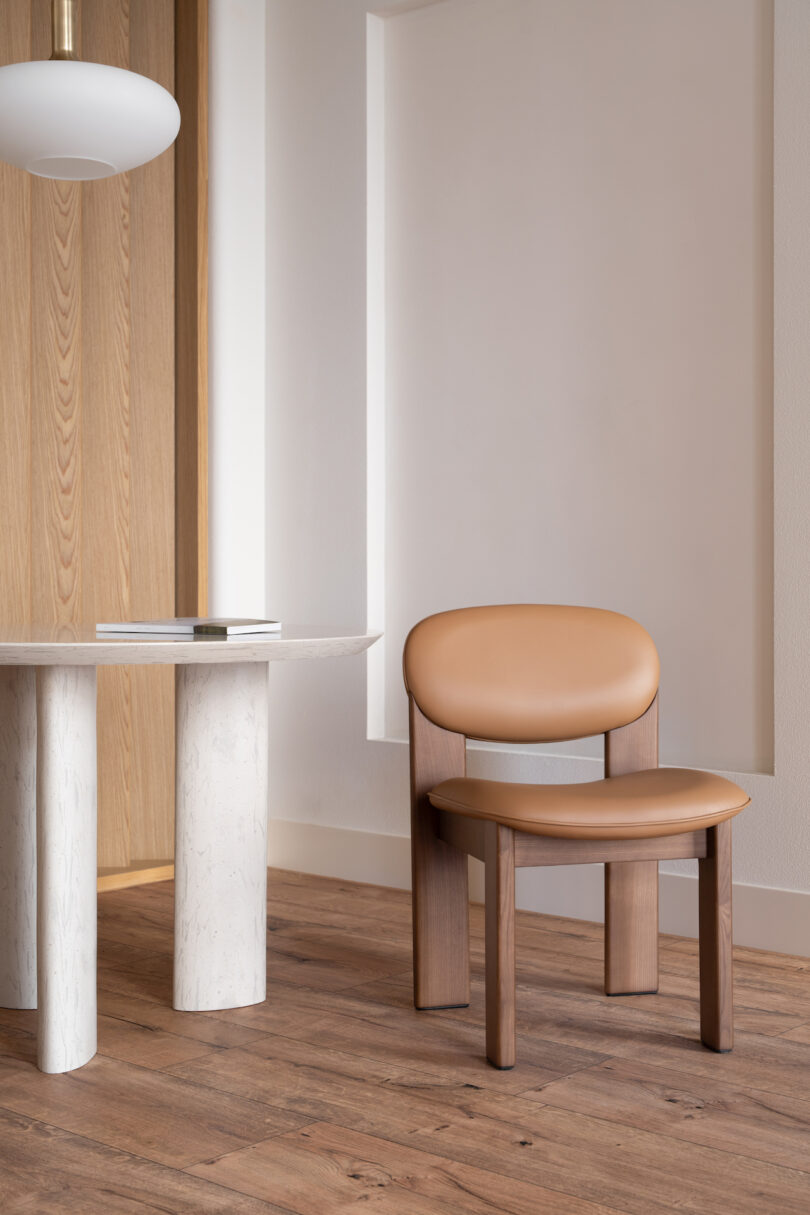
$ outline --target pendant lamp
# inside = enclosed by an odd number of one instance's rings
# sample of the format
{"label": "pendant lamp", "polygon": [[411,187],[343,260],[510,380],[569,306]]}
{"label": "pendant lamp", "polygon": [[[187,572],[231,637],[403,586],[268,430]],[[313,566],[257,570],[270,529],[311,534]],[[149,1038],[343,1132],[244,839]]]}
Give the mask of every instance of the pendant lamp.
{"label": "pendant lamp", "polygon": [[176,101],[166,89],[143,75],[108,65],[79,61],[74,51],[75,0],[52,0],[53,54],[49,60],[17,63],[0,68],[0,158],[37,176],[63,180],[92,180],[125,172],[158,156],[176,139],[181,119]]}

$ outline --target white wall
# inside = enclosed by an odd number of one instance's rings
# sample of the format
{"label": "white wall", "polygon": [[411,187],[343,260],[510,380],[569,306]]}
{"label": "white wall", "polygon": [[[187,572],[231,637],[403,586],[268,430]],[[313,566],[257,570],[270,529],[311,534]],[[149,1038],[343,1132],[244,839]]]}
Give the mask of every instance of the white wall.
{"label": "white wall", "polygon": [[265,5],[263,0],[210,0],[209,254],[210,534],[210,615],[265,616],[265,460],[265,156]]}
{"label": "white wall", "polygon": [[[660,229],[636,234],[629,223],[621,229],[638,271],[632,283],[650,282],[644,240],[650,240],[663,290],[675,289],[684,305],[699,291],[696,310],[711,302],[710,314],[701,327],[687,316],[684,330],[685,362],[697,356],[702,374],[692,386],[703,397],[706,430],[713,435],[718,477],[726,478],[729,453],[738,506],[729,511],[725,492],[720,502],[699,491],[698,506],[677,522],[679,570],[697,569],[697,580],[684,586],[671,578],[672,546],[654,540],[665,510],[677,505],[677,463],[685,459],[691,475],[712,476],[716,462],[695,457],[677,417],[678,396],[689,390],[688,373],[674,361],[672,333],[666,334],[667,376],[656,382],[655,363],[646,353],[642,373],[636,374],[633,345],[624,336],[633,325],[646,324],[645,349],[662,335],[660,311],[648,317],[629,296],[618,258],[606,255],[616,285],[609,325],[617,347],[605,378],[608,405],[616,411],[622,386],[636,391],[644,402],[661,392],[666,411],[654,413],[663,447],[664,486],[651,478],[642,487],[655,495],[654,526],[644,536],[645,579],[629,579],[636,592],[647,583],[668,583],[671,615],[663,637],[673,673],[679,661],[678,632],[671,623],[679,619],[690,654],[708,642],[712,652],[729,644],[724,661],[748,663],[746,691],[727,689],[729,701],[734,701],[732,717],[745,741],[734,753],[735,740],[712,725],[694,737],[685,697],[671,704],[664,686],[664,715],[672,714],[671,739],[679,746],[678,761],[753,768],[738,779],[754,795],[755,806],[739,819],[735,831],[737,937],[750,942],[810,952],[808,898],[810,891],[810,824],[805,809],[810,726],[810,648],[807,644],[806,605],[810,600],[810,573],[806,559],[810,521],[810,425],[805,420],[810,384],[810,355],[806,352],[807,304],[810,258],[806,219],[810,211],[810,156],[808,152],[810,93],[806,70],[810,49],[810,10],[802,0],[776,0],[774,229],[775,321],[772,430],[768,385],[763,379],[769,363],[768,272],[762,261],[762,245],[768,226],[768,204],[761,184],[767,180],[768,141],[766,132],[768,63],[763,61],[762,39],[768,37],[768,5],[720,0],[660,4],[643,0],[644,28],[654,50],[647,78],[656,126],[649,138],[678,137],[701,117],[698,110],[682,128],[681,116],[669,114],[670,126],[660,124],[667,109],[659,75],[673,32],[657,29],[655,13],[682,24],[672,50],[687,48],[710,25],[709,66],[729,75],[712,89],[712,75],[699,74],[708,64],[689,59],[683,88],[690,89],[694,67],[704,105],[713,101],[710,128],[738,135],[730,171],[739,205],[728,219],[735,238],[728,246],[712,212],[707,219],[699,170],[713,186],[712,199],[722,199],[725,145],[717,147],[716,163],[711,156],[712,140],[701,142],[684,157],[691,179],[685,184],[663,175],[681,193],[671,202],[677,222],[684,224],[684,194],[691,196],[709,252],[720,241],[702,292],[686,231],[678,259],[660,248]],[[411,351],[393,322],[391,267],[396,264],[387,244],[382,271],[373,262],[380,249],[379,180],[368,227],[366,141],[367,5],[361,0],[271,0],[267,7],[267,479],[267,610],[290,620],[347,624],[363,619],[366,603],[366,547],[369,522],[366,509],[367,435],[366,248],[370,237],[372,291],[381,292],[380,272],[388,304],[387,377],[384,386],[385,422],[391,435],[397,426],[412,425],[407,399],[396,395],[415,369],[392,364],[392,332],[401,350]],[[271,855],[275,861],[363,879],[404,883],[407,879],[407,753],[402,742],[366,740],[366,683],[361,662],[354,660],[276,668],[272,741],[272,806]],[[381,507],[390,515],[382,552],[388,572],[399,569],[396,603],[410,573],[418,575],[414,603],[425,593],[424,570],[415,551],[418,538],[389,520],[402,518],[406,492],[415,493],[405,443],[386,464],[387,492],[379,504],[372,495],[379,492],[379,433],[372,426],[370,534],[374,537]],[[587,0],[534,0],[529,4],[516,0],[458,5],[457,0],[446,0],[434,10],[413,13],[414,4],[384,6],[393,14],[384,25],[397,27],[398,38],[409,21],[445,22],[457,8],[488,9],[525,21],[540,10],[550,17],[545,33],[549,70],[554,56],[553,39],[574,11],[585,24],[607,8]],[[523,905],[587,915],[598,914],[598,877],[593,869],[579,873],[522,872],[519,898]],[[578,779],[593,776],[593,759],[499,753],[474,754],[471,769],[514,779]],[[729,550],[717,551],[724,528],[733,551],[732,574],[744,602],[732,601],[718,614],[716,587],[711,594],[711,635],[704,637],[695,589],[714,562],[725,562]],[[507,512],[520,510],[504,456],[516,446],[513,439],[493,425],[487,439],[499,459],[497,473],[481,495]],[[585,346],[576,370],[585,386],[578,396],[562,362],[554,369],[559,392],[584,410],[585,429],[596,433],[596,377]],[[664,927],[689,929],[693,879],[673,874],[664,878]],[[579,528],[569,551],[554,550],[548,567],[564,584],[572,568],[590,568],[599,555],[592,547],[597,536]],[[447,409],[430,437],[435,449],[451,460],[467,418],[464,400],[458,399],[456,417]],[[627,42],[643,55],[644,42],[635,24],[637,4],[628,2],[609,6],[618,15],[614,49],[621,64]],[[606,111],[615,115],[626,105],[626,115],[643,124],[646,95],[616,101],[627,78],[624,71],[605,83]],[[609,589],[612,605],[643,617],[630,596],[617,602],[627,583],[627,564],[620,581],[582,585],[594,602],[605,601],[599,586]],[[500,579],[512,574],[521,587],[528,556],[525,542],[497,553]],[[625,158],[611,187],[620,195],[622,179],[644,183],[630,143],[607,145]],[[476,593],[450,553],[442,593],[448,599],[458,584],[460,600]],[[400,97],[409,94],[403,120],[410,123],[418,95],[407,74],[419,60],[401,60]],[[770,568],[768,464],[772,435],[775,465],[773,575]],[[625,511],[620,513],[622,537],[644,510],[644,496],[627,491]],[[385,693],[396,694],[398,636],[405,622],[394,622]],[[373,146],[387,158],[391,155],[389,117],[381,127],[378,114],[369,131]],[[719,313],[720,349],[716,367],[711,366],[712,343],[704,336]],[[575,65],[580,48],[590,46],[585,32],[565,43],[567,61]],[[464,527],[464,512],[454,515],[453,499],[448,497],[446,534]],[[580,208],[579,221],[590,225],[589,262],[600,251],[587,208]],[[567,232],[565,208],[558,208],[559,247],[564,253],[574,228]],[[770,774],[769,704],[774,699],[775,774]],[[470,164],[477,171],[475,151],[480,121],[468,131]],[[532,216],[519,192],[515,198],[524,231]],[[772,678],[768,668],[771,608],[776,668]],[[691,397],[687,403],[688,430],[701,423]],[[404,143],[400,137],[393,157],[410,170]],[[508,334],[501,334],[494,349],[500,360],[509,349]],[[523,308],[513,316],[503,308],[504,331],[526,314]],[[712,687],[698,690],[694,700],[702,707],[715,693]],[[438,116],[456,137],[459,114]],[[211,488],[222,495],[230,492],[227,472]],[[582,486],[583,501],[595,515],[601,502],[589,500],[587,483]],[[380,579],[379,552],[371,571],[372,592]],[[403,183],[412,193],[396,194],[397,205],[414,198],[413,182]],[[706,391],[706,372],[716,372],[716,393]],[[374,91],[391,84],[377,72],[370,84]],[[436,51],[448,54],[454,42],[435,40]],[[602,341],[595,317],[589,317],[590,336]],[[426,299],[426,315],[440,318],[433,299]],[[391,184],[390,165],[385,200],[390,224]],[[623,218],[614,197],[610,220],[614,224]],[[554,579],[542,598],[565,599],[569,594],[553,594]],[[538,497],[528,486],[526,502],[536,510]],[[637,426],[650,416],[650,411],[634,410]],[[556,89],[568,87],[567,72],[556,78]],[[588,269],[587,261],[579,267],[578,285]],[[562,141],[555,152],[564,157],[568,144]],[[379,51],[380,26],[371,30]],[[734,416],[734,403],[740,406],[742,426]],[[722,102],[728,110],[719,116],[713,109]],[[532,368],[530,359],[523,364],[524,380]],[[673,394],[672,371],[687,378],[677,380]],[[440,64],[434,80],[439,81],[447,63]],[[603,287],[599,305],[604,315],[606,297]],[[497,259],[492,260],[487,273],[497,273]],[[435,43],[425,38],[420,54]],[[405,298],[401,291],[393,303],[399,307]],[[413,140],[412,155],[420,153],[417,139]],[[422,191],[422,202],[430,202],[430,191]],[[559,339],[566,342],[566,330],[557,329]],[[736,245],[741,229],[747,243]],[[459,336],[450,329],[448,339],[451,343]],[[673,67],[671,87],[679,83]],[[731,638],[722,629],[726,618]],[[586,433],[586,445],[597,446]],[[520,430],[520,416],[511,421]]]}
{"label": "white wall", "polygon": [[509,601],[597,604],[633,615],[653,633],[662,662],[661,762],[759,773],[772,771],[773,638],[772,631],[772,10],[767,0],[716,0],[700,6],[644,0],[447,1],[382,21],[385,120],[386,426],[386,736],[408,738],[399,658],[409,627],[430,612],[463,604]]}

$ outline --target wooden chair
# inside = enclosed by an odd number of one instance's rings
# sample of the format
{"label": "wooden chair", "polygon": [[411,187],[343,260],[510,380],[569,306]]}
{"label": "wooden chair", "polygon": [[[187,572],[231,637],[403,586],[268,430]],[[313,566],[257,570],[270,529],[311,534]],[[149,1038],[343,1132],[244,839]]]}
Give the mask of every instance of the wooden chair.
{"label": "wooden chair", "polygon": [[[651,638],[639,624],[617,613],[576,606],[502,605],[443,612],[417,623],[405,643],[404,672],[410,705],[414,970],[414,998],[417,1009],[463,1007],[469,1003],[467,853],[485,862],[486,976],[486,1048],[491,1065],[510,1069],[515,1063],[515,866],[605,863],[605,992],[610,995],[655,992],[658,986],[658,860],[699,858],[700,1005],[702,1042],[716,1052],[732,1048],[731,820],[750,800],[737,785],[708,772],[658,767],[658,656]],[[514,743],[558,741],[605,734],[605,779],[579,785],[527,785],[468,778],[465,774],[466,738]]]}

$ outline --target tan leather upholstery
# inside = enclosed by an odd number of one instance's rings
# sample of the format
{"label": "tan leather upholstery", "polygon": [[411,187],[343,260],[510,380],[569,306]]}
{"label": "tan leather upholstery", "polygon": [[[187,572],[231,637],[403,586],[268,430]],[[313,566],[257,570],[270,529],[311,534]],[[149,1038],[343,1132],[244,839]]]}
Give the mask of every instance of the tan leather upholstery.
{"label": "tan leather upholstery", "polygon": [[657,837],[705,828],[738,814],[751,800],[735,783],[705,771],[672,768],[647,770],[592,782],[561,785],[519,784],[469,778],[455,778],[439,783],[428,796],[435,807],[476,818],[488,819],[530,834],[576,839],[624,839]]}
{"label": "tan leather upholstery", "polygon": [[659,664],[654,643],[642,626],[619,613],[584,607],[525,604],[465,608],[430,616],[414,627],[405,644],[404,671],[406,685],[424,715],[440,727],[474,738],[511,742],[558,741],[602,733],[637,720],[651,704],[658,688]]}

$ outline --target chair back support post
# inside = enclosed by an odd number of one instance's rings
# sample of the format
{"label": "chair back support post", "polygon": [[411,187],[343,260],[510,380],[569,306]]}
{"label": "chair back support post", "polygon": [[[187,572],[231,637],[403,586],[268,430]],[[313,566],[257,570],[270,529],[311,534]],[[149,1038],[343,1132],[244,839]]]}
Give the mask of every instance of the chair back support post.
{"label": "chair back support post", "polygon": [[[658,988],[658,862],[654,861],[609,862],[605,866],[605,992],[609,995],[656,992]],[[657,694],[646,712],[634,722],[605,734],[605,776],[610,777],[658,767],[658,699]]]}
{"label": "chair back support post", "polygon": [[465,1006],[469,1003],[469,920],[467,855],[438,838],[436,828],[437,812],[429,803],[427,793],[442,780],[466,775],[465,736],[438,727],[426,718],[411,695],[409,699],[410,728],[411,831],[414,977],[414,1002],[417,1009]]}

